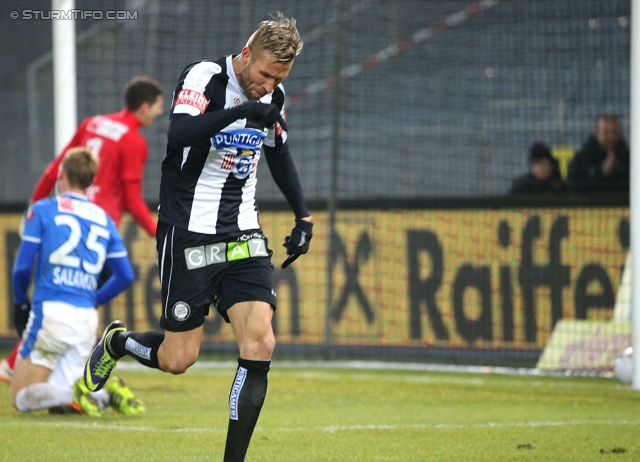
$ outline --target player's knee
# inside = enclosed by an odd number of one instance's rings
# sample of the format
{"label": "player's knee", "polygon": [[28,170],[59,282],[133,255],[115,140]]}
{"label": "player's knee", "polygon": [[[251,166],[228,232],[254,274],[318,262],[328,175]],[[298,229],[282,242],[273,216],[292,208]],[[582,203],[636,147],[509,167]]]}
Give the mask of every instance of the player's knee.
{"label": "player's knee", "polygon": [[272,333],[270,333],[260,338],[255,344],[254,347],[257,351],[257,357],[262,358],[270,358],[274,352],[276,342],[275,337]]}
{"label": "player's knee", "polygon": [[270,358],[274,351],[275,350],[276,340],[274,335],[269,336],[271,337],[265,339],[264,342],[264,348],[265,350],[269,355]]}
{"label": "player's knee", "polygon": [[240,345],[241,357],[245,359],[267,359],[272,357],[276,342],[274,334],[266,335],[259,338],[247,341]]}
{"label": "player's knee", "polygon": [[180,358],[161,364],[163,371],[177,375],[182,374],[196,361],[187,361]]}
{"label": "player's knee", "polygon": [[186,352],[180,352],[180,354],[166,358],[162,358],[160,362],[160,366],[163,371],[173,374],[182,374],[192,365],[196,362],[198,356],[197,352],[196,354]]}

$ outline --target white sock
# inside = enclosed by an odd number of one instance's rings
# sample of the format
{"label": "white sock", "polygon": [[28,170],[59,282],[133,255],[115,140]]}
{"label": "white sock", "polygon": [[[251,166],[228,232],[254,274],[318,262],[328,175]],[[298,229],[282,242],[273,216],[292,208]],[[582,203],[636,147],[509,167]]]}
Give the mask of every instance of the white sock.
{"label": "white sock", "polygon": [[61,387],[47,383],[35,383],[21,389],[16,396],[16,406],[19,411],[24,412],[46,409],[57,406],[63,406],[68,404],[73,401],[73,390],[68,387]]}
{"label": "white sock", "polygon": [[111,399],[110,395],[109,394],[106,390],[107,389],[102,389],[96,392],[92,392],[91,394],[97,402],[101,409],[104,409],[109,406]]}

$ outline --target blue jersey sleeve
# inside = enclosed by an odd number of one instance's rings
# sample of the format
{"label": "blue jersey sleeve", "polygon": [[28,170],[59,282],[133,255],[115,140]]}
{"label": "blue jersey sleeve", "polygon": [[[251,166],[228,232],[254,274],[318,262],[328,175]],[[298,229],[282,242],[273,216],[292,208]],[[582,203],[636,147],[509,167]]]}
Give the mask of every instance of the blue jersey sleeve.
{"label": "blue jersey sleeve", "polygon": [[23,232],[22,240],[24,241],[40,243],[42,241],[43,231],[43,224],[44,202],[40,201],[32,205],[27,212],[27,216]]}
{"label": "blue jersey sleeve", "polygon": [[113,274],[96,292],[96,302],[98,305],[105,304],[115,297],[134,281],[134,276],[133,269],[127,257],[114,258],[111,258],[106,261]]}
{"label": "blue jersey sleeve", "polygon": [[127,257],[127,252],[126,248],[114,222],[109,218],[107,226],[110,234],[109,241],[107,245],[107,253],[106,258],[109,259]]}
{"label": "blue jersey sleeve", "polygon": [[15,303],[23,303],[27,301],[27,293],[31,277],[31,270],[33,262],[40,247],[40,243],[23,240],[20,245],[17,256],[13,267],[12,284]]}
{"label": "blue jersey sleeve", "polygon": [[41,247],[43,226],[42,225],[42,202],[37,202],[31,206],[27,212],[27,217],[23,232],[23,236],[13,268],[12,279],[12,286],[14,294],[14,302],[19,303],[23,303],[27,301],[27,293],[31,278],[32,266],[38,251]]}
{"label": "blue jersey sleeve", "polygon": [[108,219],[108,227],[110,236],[107,248],[106,263],[112,271],[112,276],[96,291],[96,303],[100,305],[106,303],[116,296],[129,285],[134,281],[134,273],[128,258],[126,248],[120,235],[113,221]]}

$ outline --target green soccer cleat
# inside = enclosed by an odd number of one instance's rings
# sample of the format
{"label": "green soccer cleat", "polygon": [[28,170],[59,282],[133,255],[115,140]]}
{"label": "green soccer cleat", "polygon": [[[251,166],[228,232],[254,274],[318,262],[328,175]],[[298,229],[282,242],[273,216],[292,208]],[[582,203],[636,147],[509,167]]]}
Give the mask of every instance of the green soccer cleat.
{"label": "green soccer cleat", "polygon": [[105,389],[109,394],[111,399],[110,406],[119,412],[128,415],[138,415],[144,413],[146,410],[142,402],[137,399],[131,389],[127,386],[122,378],[118,377],[113,377],[108,382]]}
{"label": "green soccer cleat", "polygon": [[100,407],[85,384],[83,379],[79,378],[74,384],[73,391],[73,403],[72,407],[76,409],[78,412],[83,413],[91,417],[100,417],[102,416]]}
{"label": "green soccer cleat", "polygon": [[84,379],[86,386],[89,390],[94,392],[99,390],[104,386],[108,379],[112,370],[116,367],[117,360],[110,355],[107,348],[107,342],[109,338],[114,332],[121,331],[126,331],[124,325],[121,321],[117,320],[112,322],[106,327],[100,340],[92,352],[85,366]]}

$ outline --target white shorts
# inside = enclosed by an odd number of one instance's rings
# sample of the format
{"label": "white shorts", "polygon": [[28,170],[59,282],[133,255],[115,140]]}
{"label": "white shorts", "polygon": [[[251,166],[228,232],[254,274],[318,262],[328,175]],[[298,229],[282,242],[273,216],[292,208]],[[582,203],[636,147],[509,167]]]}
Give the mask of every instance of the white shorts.
{"label": "white shorts", "polygon": [[53,301],[44,301],[41,308],[34,304],[30,316],[29,322],[25,330],[24,341],[20,351],[22,357],[29,357],[32,363],[49,368],[52,372],[48,382],[60,386],[72,386],[77,379],[83,376],[85,364],[95,344],[99,318],[96,308],[80,308],[63,302]]}

